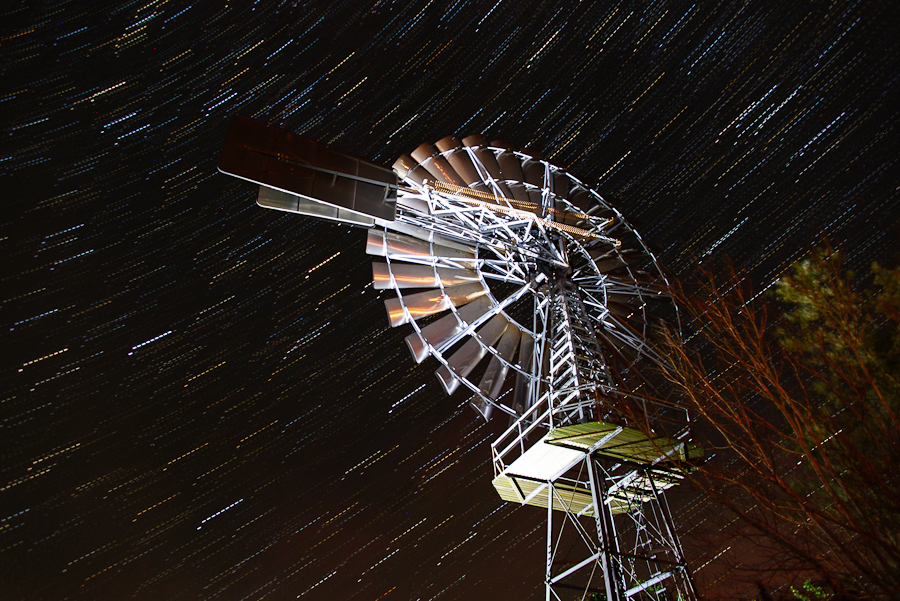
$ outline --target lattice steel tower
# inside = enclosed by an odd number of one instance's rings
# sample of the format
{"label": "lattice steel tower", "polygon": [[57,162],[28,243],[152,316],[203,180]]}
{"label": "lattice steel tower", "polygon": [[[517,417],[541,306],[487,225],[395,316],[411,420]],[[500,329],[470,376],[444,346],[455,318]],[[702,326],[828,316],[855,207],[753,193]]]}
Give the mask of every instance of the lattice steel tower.
{"label": "lattice steel tower", "polygon": [[649,368],[663,361],[653,345],[665,320],[677,331],[677,311],[666,292],[669,284],[651,252],[618,212],[585,184],[533,153],[519,152],[503,141],[488,143],[480,136],[448,137],[402,156],[390,170],[316,142],[240,116],[233,120],[218,169],[260,185],[258,203],[268,208],[343,222],[368,228],[367,253],[377,258],[373,265],[374,287],[396,291],[385,303],[391,326],[412,327],[406,341],[416,363],[432,357],[438,362],[437,377],[448,395],[465,388],[475,409],[486,419],[499,412],[508,415],[510,426],[492,445],[495,487],[502,499],[547,510],[546,599],[696,599],[696,595],[663,491],[678,483],[702,450],[690,443],[689,416],[678,404],[661,398]]}

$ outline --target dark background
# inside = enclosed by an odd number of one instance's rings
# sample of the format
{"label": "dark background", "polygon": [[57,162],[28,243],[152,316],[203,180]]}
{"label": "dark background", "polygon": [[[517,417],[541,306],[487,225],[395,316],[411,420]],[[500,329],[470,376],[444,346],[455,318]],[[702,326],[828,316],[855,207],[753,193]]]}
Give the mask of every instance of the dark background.
{"label": "dark background", "polygon": [[[543,597],[544,513],[501,503],[490,484],[489,442],[506,422],[483,423],[465,404],[465,394],[445,398],[428,365],[415,366],[402,341],[406,328],[389,329],[360,230],[257,208],[254,187],[215,172],[229,117],[237,111],[389,165],[424,141],[478,132],[538,148],[617,205],[674,274],[689,275],[694,261],[730,255],[763,288],[825,235],[840,243],[856,268],[893,257],[898,235],[898,12],[891,2],[597,2],[418,0],[408,2],[147,2],[5,2],[0,17],[0,242],[2,246],[0,364],[0,587],[4,599],[518,599]],[[701,591],[716,597],[738,574],[727,537],[714,544],[695,538],[700,523],[716,511],[683,493],[677,513]]]}

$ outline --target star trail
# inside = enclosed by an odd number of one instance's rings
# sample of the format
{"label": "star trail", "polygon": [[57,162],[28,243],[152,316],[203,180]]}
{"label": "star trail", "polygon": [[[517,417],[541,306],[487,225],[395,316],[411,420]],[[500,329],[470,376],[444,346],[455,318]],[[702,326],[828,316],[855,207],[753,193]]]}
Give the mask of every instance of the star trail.
{"label": "star trail", "polygon": [[[476,133],[535,149],[593,187],[623,212],[672,273],[688,275],[696,261],[730,256],[764,288],[826,235],[841,243],[855,267],[890,258],[898,246],[898,64],[897,7],[887,2],[574,2],[491,0],[198,2],[168,1],[7,3],[0,12],[0,164],[2,211],[0,450],[0,585],[5,599],[519,599],[543,596],[544,514],[501,502],[491,484],[490,441],[507,423],[485,422],[467,407],[465,393],[445,398],[430,365],[417,366],[383,312],[386,291],[374,290],[363,230],[258,208],[255,188],[215,171],[230,117],[238,112],[387,165],[425,140]],[[737,560],[728,543],[690,542],[711,507],[683,501],[675,513],[701,592],[721,590]]]}

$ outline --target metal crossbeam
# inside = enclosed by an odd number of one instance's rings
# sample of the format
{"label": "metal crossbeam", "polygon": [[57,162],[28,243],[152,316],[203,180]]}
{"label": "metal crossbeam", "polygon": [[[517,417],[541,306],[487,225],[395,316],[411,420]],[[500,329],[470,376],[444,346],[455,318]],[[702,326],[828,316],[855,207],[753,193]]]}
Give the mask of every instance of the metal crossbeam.
{"label": "metal crossbeam", "polygon": [[[571,591],[600,593],[609,601],[622,601],[636,597],[651,599],[695,599],[696,595],[667,504],[660,492],[682,476],[667,478],[665,470],[654,469],[667,458],[663,455],[654,461],[643,458],[625,462],[602,458],[601,447],[621,431],[621,427],[585,450],[577,467],[569,467],[535,488],[521,503],[536,504],[536,499],[545,499],[548,512],[548,536],[545,596],[547,600],[571,598]],[[555,283],[551,300],[549,335],[547,341],[549,361],[547,402],[551,432],[576,424],[602,419],[611,413],[606,400],[596,393],[611,383],[595,333],[577,288],[562,277]],[[576,495],[588,495],[589,505],[573,503]],[[513,462],[507,473],[514,473],[518,463]],[[590,527],[583,521],[592,518]]]}

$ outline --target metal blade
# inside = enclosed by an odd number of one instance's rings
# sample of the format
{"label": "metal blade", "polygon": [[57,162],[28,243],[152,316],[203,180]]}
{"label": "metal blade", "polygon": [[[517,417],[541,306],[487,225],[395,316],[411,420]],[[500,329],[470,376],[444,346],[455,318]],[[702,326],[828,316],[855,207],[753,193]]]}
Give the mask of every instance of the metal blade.
{"label": "metal blade", "polygon": [[487,293],[486,288],[479,282],[447,286],[443,291],[439,290],[430,290],[404,296],[402,301],[398,298],[385,299],[385,304],[391,326],[395,327],[407,323],[410,317],[415,320],[447,310],[452,305],[459,306],[464,305]]}
{"label": "metal blade", "polygon": [[485,402],[483,398],[477,395],[473,395],[469,402],[470,404],[486,421],[490,419],[493,409],[493,405]]}
{"label": "metal blade", "polygon": [[[496,348],[497,354],[492,356],[479,384],[479,390],[491,400],[495,400],[499,397],[508,372],[510,362],[519,343],[521,332],[518,327],[510,323],[502,335]],[[488,421],[493,411],[493,406],[485,401],[482,397],[475,395],[469,403]]]}
{"label": "metal blade", "polygon": [[621,268],[626,266],[626,263],[618,257],[613,257],[595,260],[598,269],[602,274],[612,270]]}
{"label": "metal blade", "polygon": [[429,143],[423,143],[411,153],[412,158],[418,162],[423,167],[436,179],[441,182],[456,185],[465,185],[462,179],[445,159],[435,151],[434,147]]}
{"label": "metal blade", "polygon": [[465,259],[475,257],[472,253],[423,241],[406,235],[378,230],[368,230],[366,253],[373,256],[404,257],[414,257],[427,258],[433,256]]}
{"label": "metal blade", "polygon": [[483,183],[470,159],[468,153],[461,149],[457,149],[450,153],[447,158],[451,165],[469,186],[473,185]]}
{"label": "metal blade", "polygon": [[539,188],[542,188],[544,183],[544,174],[545,170],[544,166],[541,162],[529,159],[524,161],[522,167],[523,171],[524,181],[533,185]]}
{"label": "metal blade", "polygon": [[553,172],[554,193],[561,198],[566,198],[569,191],[570,185],[569,179],[564,174],[561,170]]}
{"label": "metal blade", "polygon": [[397,172],[400,177],[409,179],[422,186],[428,174],[425,169],[419,166],[416,161],[406,154],[402,154],[395,162],[393,166],[394,171]]}
{"label": "metal blade", "polygon": [[439,151],[446,153],[450,151],[447,155],[447,159],[451,166],[468,186],[481,183],[481,179],[478,174],[467,153],[463,150],[460,142],[456,137],[451,135],[440,140],[435,144]]}
{"label": "metal blade", "polygon": [[[436,233],[432,230],[403,222],[395,221],[385,225],[387,229],[399,234],[401,234],[427,242],[433,243],[437,245],[455,249],[466,253],[473,254],[474,248],[471,243],[464,243],[448,238]],[[405,202],[405,200],[397,202]]]}
{"label": "metal blade", "polygon": [[512,193],[514,199],[527,205],[533,204],[531,198],[523,185],[518,183],[512,183],[508,180],[507,183],[508,187]]}
{"label": "metal blade", "polygon": [[451,394],[459,387],[459,378],[465,378],[477,365],[485,355],[486,349],[481,345],[493,346],[507,327],[509,322],[502,314],[498,314],[489,320],[475,335],[478,339],[474,337],[470,339],[455,353],[450,357],[447,366],[443,365],[435,372],[447,395]]}
{"label": "metal blade", "polygon": [[[503,182],[503,178],[494,153],[486,148],[487,144],[482,136],[478,135],[474,135],[463,139],[463,144],[468,147],[472,147],[472,151],[480,165],[487,171],[487,175],[495,182],[504,198],[512,198],[512,194]],[[487,179],[482,178],[485,182]]]}
{"label": "metal blade", "polygon": [[589,191],[583,187],[577,185],[570,188],[568,198],[573,205],[583,210],[589,210],[591,203],[591,199]]}
{"label": "metal blade", "polygon": [[503,334],[496,348],[497,354],[492,357],[484,374],[479,384],[479,388],[489,399],[494,400],[498,398],[507,375],[509,367],[508,363],[511,361],[519,343],[521,333],[518,327],[510,324]]}
{"label": "metal blade", "polygon": [[508,181],[522,182],[524,180],[522,172],[520,159],[514,154],[508,150],[504,150],[497,155],[497,160],[501,169],[504,178]]}
{"label": "metal blade", "polygon": [[[528,397],[528,389],[529,379],[521,373],[517,373],[516,381],[514,391],[513,408],[517,415],[522,415],[529,407],[530,401]],[[534,339],[528,332],[522,332],[521,334],[519,355],[517,365],[526,372],[530,372],[532,362],[534,347]]]}
{"label": "metal blade", "polygon": [[260,186],[257,203],[261,207],[300,214],[314,217],[370,227],[375,223],[374,218],[346,209],[334,205],[316,201],[303,196],[291,194],[265,186]]}
{"label": "metal blade", "polygon": [[421,329],[421,333],[415,332],[405,338],[416,363],[420,363],[429,355],[429,345],[434,348],[438,348],[459,334],[472,323],[491,310],[492,306],[487,296],[481,296],[462,307],[454,314],[446,315]]}
{"label": "metal blade", "polygon": [[415,288],[433,288],[441,285],[446,286],[479,281],[479,276],[475,271],[462,269],[436,268],[426,265],[401,263],[395,262],[389,265],[387,263],[373,262],[374,289],[381,289],[396,288],[400,289]]}
{"label": "metal blade", "polygon": [[607,301],[607,306],[612,313],[624,319],[632,319],[636,321],[644,321],[642,308],[637,307],[610,300]]}

